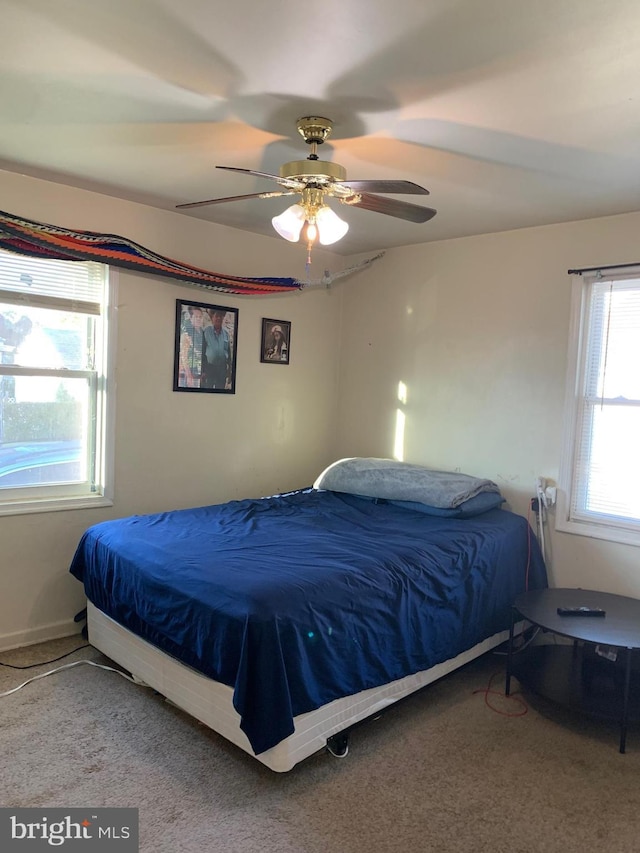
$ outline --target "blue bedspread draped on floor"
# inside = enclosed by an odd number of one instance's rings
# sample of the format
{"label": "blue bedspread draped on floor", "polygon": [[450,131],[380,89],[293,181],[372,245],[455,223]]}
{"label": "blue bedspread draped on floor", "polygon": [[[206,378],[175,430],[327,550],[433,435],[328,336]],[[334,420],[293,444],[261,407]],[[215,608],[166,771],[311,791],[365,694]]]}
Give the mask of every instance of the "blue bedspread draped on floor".
{"label": "blue bedspread draped on floor", "polygon": [[257,755],[293,733],[293,717],[339,698],[407,676],[448,659],[510,625],[510,605],[521,590],[546,586],[546,574],[538,544],[525,518],[497,509],[469,519],[439,518],[382,503],[326,491],[304,490],[285,495],[109,521],[92,526],[83,536],[69,571],[83,582],[88,599],[120,624],[197,670],[233,688],[241,725]]}

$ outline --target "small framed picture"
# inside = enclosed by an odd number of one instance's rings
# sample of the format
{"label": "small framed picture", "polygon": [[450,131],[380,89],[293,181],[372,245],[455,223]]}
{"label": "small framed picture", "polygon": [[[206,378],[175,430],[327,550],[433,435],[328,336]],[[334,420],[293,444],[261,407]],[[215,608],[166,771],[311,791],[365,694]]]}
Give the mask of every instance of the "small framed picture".
{"label": "small framed picture", "polygon": [[180,391],[235,394],[238,320],[239,309],[196,302],[176,300],[174,372],[173,391]]}
{"label": "small framed picture", "polygon": [[289,364],[290,350],[291,323],[287,321],[263,318],[262,323],[261,352],[260,362],[274,364]]}

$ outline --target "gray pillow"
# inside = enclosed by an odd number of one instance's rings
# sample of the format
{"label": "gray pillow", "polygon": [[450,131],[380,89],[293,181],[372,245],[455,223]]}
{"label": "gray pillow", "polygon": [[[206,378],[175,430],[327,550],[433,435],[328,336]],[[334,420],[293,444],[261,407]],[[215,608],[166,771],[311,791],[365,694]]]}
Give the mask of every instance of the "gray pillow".
{"label": "gray pillow", "polygon": [[355,457],[338,460],[323,471],[314,483],[314,488],[392,500],[421,502],[432,507],[453,508],[483,492],[500,493],[499,487],[491,480],[478,478],[457,472],[440,471],[409,463],[399,462],[392,459]]}

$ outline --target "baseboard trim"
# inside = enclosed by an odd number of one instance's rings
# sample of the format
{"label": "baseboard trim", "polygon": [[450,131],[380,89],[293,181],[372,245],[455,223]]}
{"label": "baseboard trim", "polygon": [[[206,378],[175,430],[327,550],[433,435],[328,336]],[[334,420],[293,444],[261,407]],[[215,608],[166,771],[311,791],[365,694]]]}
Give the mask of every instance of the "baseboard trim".
{"label": "baseboard trim", "polygon": [[0,634],[0,652],[6,651],[66,637],[82,633],[82,625],[70,619],[48,625],[7,634]]}

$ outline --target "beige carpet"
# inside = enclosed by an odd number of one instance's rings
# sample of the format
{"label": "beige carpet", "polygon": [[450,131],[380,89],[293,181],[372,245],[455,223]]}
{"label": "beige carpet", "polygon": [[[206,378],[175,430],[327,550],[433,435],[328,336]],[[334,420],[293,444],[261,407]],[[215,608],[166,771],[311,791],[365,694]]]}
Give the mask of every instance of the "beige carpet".
{"label": "beige carpet", "polygon": [[[504,670],[504,658],[489,655],[405,701],[383,716],[352,731],[349,756],[341,761],[321,752],[286,774],[275,774],[150,691],[113,673],[84,665],[49,676],[0,699],[1,805],[17,807],[32,806],[87,807],[126,806],[139,808],[141,849],[146,853],[219,851],[223,853],[383,853],[397,851],[528,853],[640,852],[640,728],[630,729],[627,755],[619,755],[616,728],[570,716],[537,702],[523,717],[504,716],[486,706],[483,692],[493,674]],[[82,642],[76,637],[0,654],[0,660],[22,665],[56,657]],[[0,667],[0,693],[63,663],[86,657],[109,663],[91,647],[49,666],[23,671]],[[503,712],[519,710],[499,694],[488,698]],[[494,683],[498,693],[504,684],[499,677]]]}

